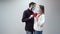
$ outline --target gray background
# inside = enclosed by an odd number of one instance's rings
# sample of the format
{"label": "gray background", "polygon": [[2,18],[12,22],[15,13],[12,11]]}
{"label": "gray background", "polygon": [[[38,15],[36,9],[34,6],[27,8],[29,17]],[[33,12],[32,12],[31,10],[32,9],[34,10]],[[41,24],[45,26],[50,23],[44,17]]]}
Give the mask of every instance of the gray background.
{"label": "gray background", "polygon": [[2,0],[4,1],[0,0],[0,34],[25,34],[25,28],[24,30],[25,26],[25,25],[26,24],[21,22],[22,15],[24,10],[28,8],[28,4],[33,1],[34,2],[38,3],[36,4],[41,4],[45,6],[45,17],[46,15],[45,23],[44,30],[43,34],[60,34],[60,0],[8,0],[10,1],[6,0]]}

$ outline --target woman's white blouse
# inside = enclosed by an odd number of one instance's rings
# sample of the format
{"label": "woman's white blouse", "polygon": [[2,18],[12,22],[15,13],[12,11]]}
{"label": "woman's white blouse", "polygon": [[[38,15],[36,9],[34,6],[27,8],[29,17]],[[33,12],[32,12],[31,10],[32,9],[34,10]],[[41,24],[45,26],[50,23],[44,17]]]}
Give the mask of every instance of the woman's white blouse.
{"label": "woman's white blouse", "polygon": [[44,28],[40,26],[45,23],[45,15],[43,13],[38,19],[38,21],[36,21],[35,17],[34,20],[34,30],[38,31],[42,31],[43,29]]}

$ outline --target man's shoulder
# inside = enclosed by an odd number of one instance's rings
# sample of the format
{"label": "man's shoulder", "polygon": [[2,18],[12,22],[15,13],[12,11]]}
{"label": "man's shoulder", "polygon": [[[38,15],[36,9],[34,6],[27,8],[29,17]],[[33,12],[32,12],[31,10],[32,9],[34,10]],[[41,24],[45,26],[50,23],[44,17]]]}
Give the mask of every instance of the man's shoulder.
{"label": "man's shoulder", "polygon": [[28,9],[27,9],[25,10],[24,11],[24,12],[28,12]]}

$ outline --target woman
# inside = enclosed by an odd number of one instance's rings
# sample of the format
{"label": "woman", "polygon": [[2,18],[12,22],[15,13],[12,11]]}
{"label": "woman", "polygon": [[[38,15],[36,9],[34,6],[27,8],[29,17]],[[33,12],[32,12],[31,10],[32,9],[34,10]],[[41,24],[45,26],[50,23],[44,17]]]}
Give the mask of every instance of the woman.
{"label": "woman", "polygon": [[35,19],[34,26],[35,33],[33,34],[42,34],[43,30],[43,28],[45,21],[45,17],[44,10],[44,6],[42,5],[40,5],[38,6],[39,10],[37,16],[33,18]]}

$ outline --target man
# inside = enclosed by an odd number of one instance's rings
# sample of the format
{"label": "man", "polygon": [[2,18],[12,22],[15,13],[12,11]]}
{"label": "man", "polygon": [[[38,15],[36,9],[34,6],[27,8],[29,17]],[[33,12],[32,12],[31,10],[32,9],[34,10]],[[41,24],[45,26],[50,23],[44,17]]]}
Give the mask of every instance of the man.
{"label": "man", "polygon": [[29,5],[29,8],[28,9],[24,11],[23,15],[22,22],[25,22],[27,24],[25,26],[26,34],[33,34],[34,30],[33,28],[34,22],[34,18],[32,14],[33,14],[32,8],[33,9],[34,8],[36,4],[33,2],[32,1]]}

